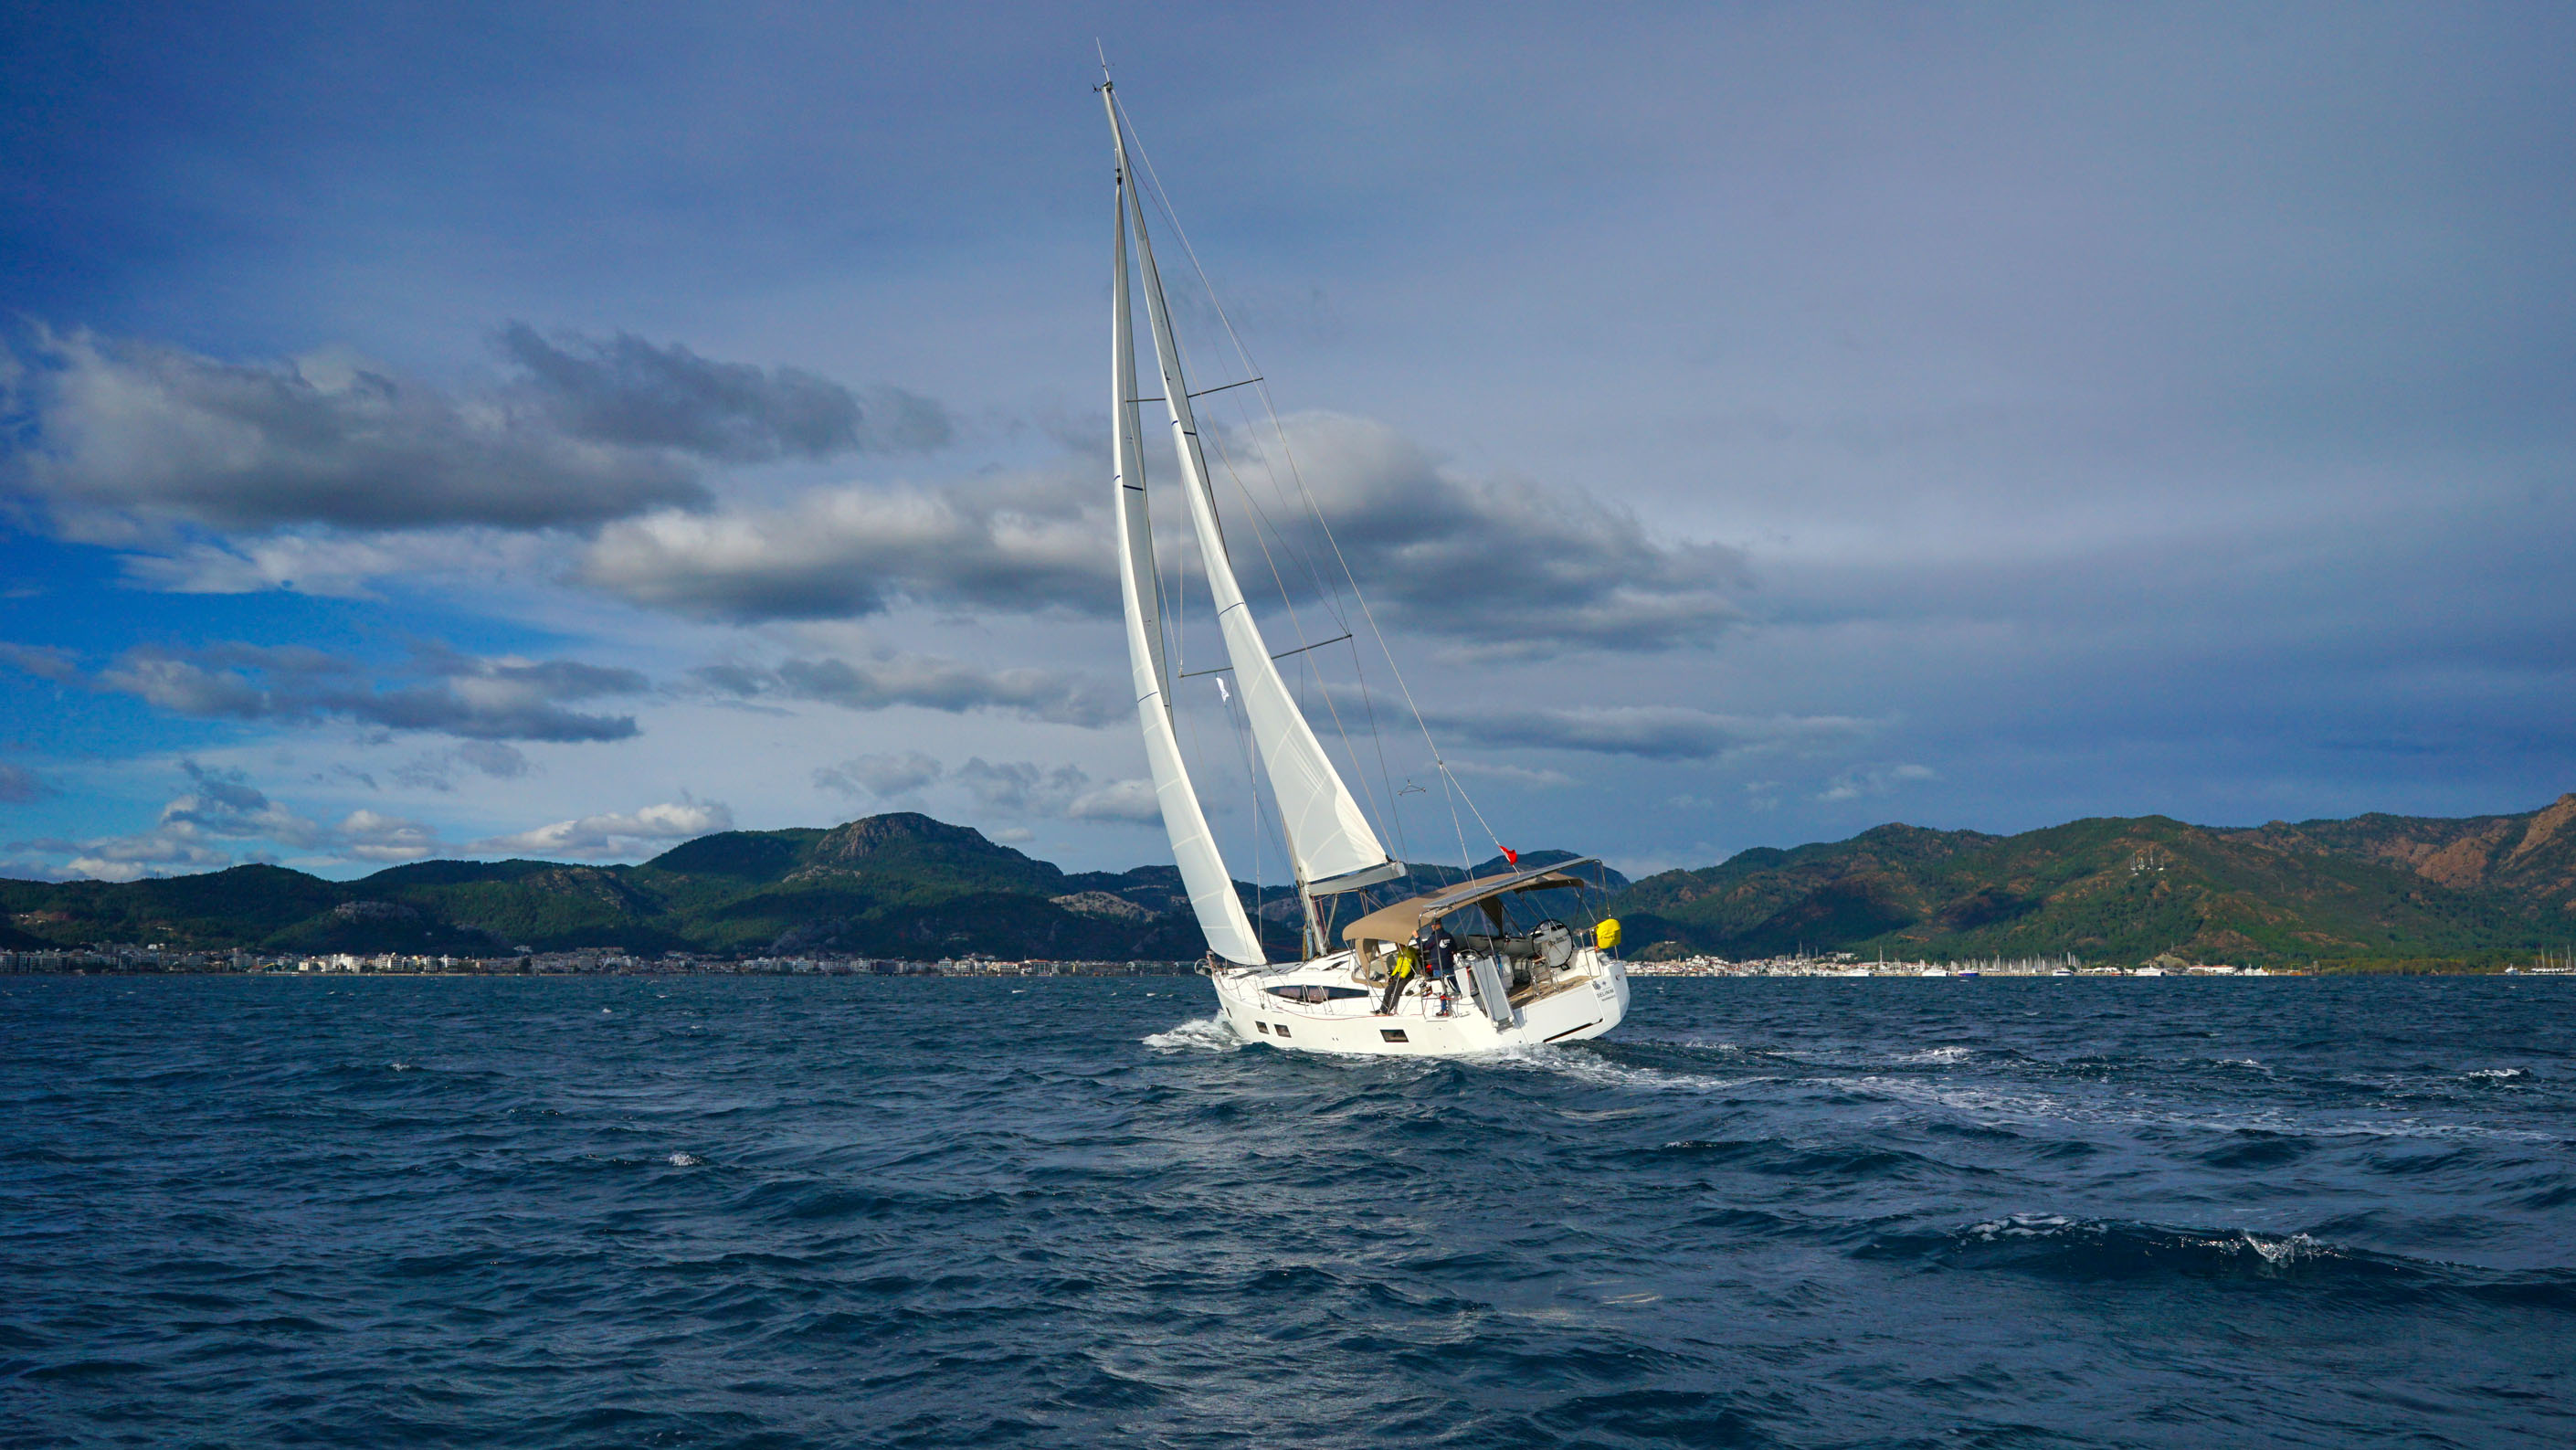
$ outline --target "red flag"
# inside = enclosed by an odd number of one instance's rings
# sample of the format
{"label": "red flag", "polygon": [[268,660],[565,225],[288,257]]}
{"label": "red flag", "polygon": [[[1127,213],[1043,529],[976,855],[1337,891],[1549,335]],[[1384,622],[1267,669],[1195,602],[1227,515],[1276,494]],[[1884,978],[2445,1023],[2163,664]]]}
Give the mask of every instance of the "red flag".
{"label": "red flag", "polygon": [[1508,847],[1502,847],[1502,853],[1508,863],[1516,866],[1518,861],[1517,852]]}

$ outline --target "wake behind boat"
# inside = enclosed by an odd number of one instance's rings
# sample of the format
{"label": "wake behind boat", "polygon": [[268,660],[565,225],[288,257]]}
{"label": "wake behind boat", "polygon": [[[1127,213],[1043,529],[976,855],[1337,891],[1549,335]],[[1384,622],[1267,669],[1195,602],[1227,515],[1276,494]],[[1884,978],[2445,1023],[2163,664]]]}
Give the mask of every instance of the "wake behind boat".
{"label": "wake behind boat", "polygon": [[[1506,850],[1509,870],[1380,904],[1369,889],[1414,880],[1410,868],[1389,853],[1284,682],[1275,661],[1316,646],[1273,654],[1245,599],[1226,548],[1191,392],[1128,157],[1128,128],[1111,83],[1099,86],[1112,125],[1117,216],[1112,297],[1114,486],[1123,609],[1139,717],[1157,798],[1188,898],[1210,946],[1210,969],[1225,1021],[1237,1034],[1292,1050],[1439,1056],[1600,1036],[1622,1020],[1630,998],[1626,970],[1616,956],[1617,922],[1600,921],[1581,931],[1556,918],[1524,922],[1534,893],[1577,893],[1586,884],[1569,870],[1594,858],[1525,868]],[[1170,698],[1174,670],[1148,508],[1139,403],[1164,403],[1197,549],[1247,729],[1285,837],[1302,921],[1300,961],[1271,965],[1209,826],[1178,741]],[[1159,400],[1138,393],[1129,253],[1131,235],[1161,387]],[[1355,903],[1358,914],[1337,933],[1334,920]]]}

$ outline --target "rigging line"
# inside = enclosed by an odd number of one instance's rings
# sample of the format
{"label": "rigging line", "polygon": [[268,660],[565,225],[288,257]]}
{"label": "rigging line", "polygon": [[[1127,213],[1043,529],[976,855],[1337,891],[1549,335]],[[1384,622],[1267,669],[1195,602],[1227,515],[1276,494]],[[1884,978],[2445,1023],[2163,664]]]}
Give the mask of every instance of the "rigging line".
{"label": "rigging line", "polygon": [[[1262,526],[1270,530],[1295,560],[1304,567],[1316,591],[1316,596],[1344,632],[1342,638],[1353,638],[1351,623],[1340,606],[1338,587],[1327,582],[1311,554],[1285,535],[1253,495],[1235,465],[1220,436],[1217,440],[1220,457],[1230,477],[1252,506]],[[1373,694],[1367,683],[1361,657],[1354,644],[1352,655],[1358,692],[1368,724],[1368,732],[1380,765],[1379,790],[1384,800],[1382,822],[1398,840],[1398,858],[1409,856],[1407,834],[1386,758],[1383,734],[1375,719]],[[1357,768],[1360,760],[1336,711],[1335,722],[1355,777],[1365,783],[1365,772]],[[1274,493],[1285,503],[1286,493],[1264,449],[1259,461]],[[1330,537],[1330,530],[1309,492],[1305,497],[1306,511]],[[1274,433],[1282,433],[1274,410],[1268,416]],[[1376,815],[1380,803],[1374,799],[1370,802],[1371,814]],[[1297,478],[1301,493],[1305,493],[1302,478]],[[1248,371],[1252,365],[1247,356],[1243,360]],[[1250,420],[1247,412],[1245,420],[1248,433]]]}
{"label": "rigging line", "polygon": [[[1308,574],[1318,599],[1343,627],[1348,628],[1348,621],[1341,608],[1337,589],[1327,585],[1311,553],[1287,540],[1292,554]],[[1282,486],[1268,449],[1258,449],[1256,457],[1274,495],[1285,505],[1289,502],[1286,489]],[[1307,514],[1321,526],[1324,520],[1310,495],[1305,498]],[[1240,339],[1235,337],[1234,346],[1247,371],[1254,367]],[[1249,438],[1254,432],[1249,407],[1242,407],[1243,432]],[[1282,432],[1275,413],[1265,402],[1264,412],[1274,434]],[[1258,384],[1265,380],[1257,375],[1247,381]]]}
{"label": "rigging line", "polygon": [[1349,633],[1350,623],[1302,550],[1276,524],[1249,487],[1224,445],[1221,435],[1215,439],[1219,464],[1253,513],[1258,526],[1257,538],[1263,543],[1265,556],[1294,629],[1301,640],[1305,639],[1302,622],[1276,562],[1269,552],[1271,540],[1295,562],[1304,564],[1309,575],[1316,583],[1318,601],[1323,603],[1333,623]]}
{"label": "rigging line", "polygon": [[[1253,385],[1263,400],[1264,409],[1275,431],[1279,431],[1275,405],[1271,402],[1264,377],[1250,358],[1249,353],[1195,251],[1177,214],[1159,180],[1142,139],[1120,103],[1117,107],[1127,137],[1134,147],[1143,172],[1137,179],[1140,183],[1136,191],[1140,198],[1149,198],[1170,225],[1174,235],[1181,245],[1210,305],[1249,376],[1242,383],[1225,385],[1229,387]],[[1298,554],[1301,562],[1306,563],[1310,574],[1316,574],[1319,595],[1330,600],[1333,592],[1323,588],[1320,576],[1314,569],[1312,563],[1290,545],[1292,554]],[[1347,627],[1336,601],[1327,606],[1338,622]],[[1316,510],[1310,494],[1307,499],[1309,511],[1322,523],[1320,511]],[[1226,451],[1221,438],[1214,439],[1222,456]],[[1233,471],[1229,454],[1226,465],[1229,472]],[[1298,479],[1301,492],[1305,491],[1301,475]],[[1175,333],[1176,348],[1180,345],[1176,328]],[[1202,442],[1209,441],[1208,435],[1202,433]],[[1292,456],[1290,463],[1292,474],[1295,470]],[[1325,528],[1329,540],[1330,530],[1327,524]],[[1288,542],[1282,534],[1283,546]],[[1243,489],[1249,499],[1249,489]],[[1222,389],[1206,390],[1213,393]],[[1243,487],[1237,478],[1238,487]]]}
{"label": "rigging line", "polygon": [[[1330,645],[1352,639],[1352,635],[1347,633],[1313,644],[1275,653],[1269,656],[1274,662]],[[1230,664],[1180,676],[1184,678],[1231,672],[1233,668]]]}
{"label": "rigging line", "polygon": [[[1302,640],[1305,636],[1297,611],[1280,575],[1265,532],[1277,532],[1269,527],[1268,517],[1234,468],[1220,445],[1220,458],[1225,462],[1226,472],[1263,526],[1253,531],[1278,586],[1293,629]],[[1352,768],[1352,773],[1365,781],[1365,775],[1357,769],[1359,758],[1349,738],[1347,725],[1339,713],[1338,702],[1314,661],[1308,660],[1307,666],[1323,699],[1344,753],[1345,760]],[[1386,821],[1378,816],[1377,803],[1373,800],[1359,803],[1373,828],[1382,835],[1389,834]],[[1286,654],[1302,654],[1318,645],[1302,645]],[[1343,639],[1351,638],[1347,620],[1336,620],[1344,625]],[[1282,535],[1282,547],[1290,547]],[[1329,644],[1337,641],[1325,640],[1317,644]]]}
{"label": "rigging line", "polygon": [[[1338,588],[1327,584],[1312,554],[1270,521],[1265,510],[1263,521],[1277,532],[1283,546],[1308,575],[1314,587],[1316,598],[1341,627],[1349,629],[1349,621],[1340,604]],[[1288,504],[1287,491],[1281,485],[1267,449],[1262,447],[1255,455],[1273,493],[1281,503]],[[1234,338],[1235,349],[1248,372],[1253,366],[1240,339]],[[1310,495],[1305,498],[1307,514],[1322,526],[1321,514]],[[1249,407],[1242,410],[1242,430],[1248,438],[1254,431]],[[1278,419],[1265,401],[1264,412],[1274,434],[1281,432]],[[1223,440],[1219,437],[1218,444],[1230,474],[1235,472],[1231,454],[1225,450]],[[1260,384],[1265,380],[1257,375],[1246,382]],[[1249,490],[1238,475],[1237,482],[1249,496]]]}
{"label": "rigging line", "polygon": [[[1499,854],[1503,849],[1501,842],[1481,814],[1472,797],[1461,783],[1459,788],[1460,796],[1466,803],[1470,811],[1478,820],[1480,825],[1496,848]],[[1439,763],[1444,775],[1450,774],[1450,768],[1445,761]]]}
{"label": "rigging line", "polygon": [[[1273,575],[1291,622],[1291,626],[1301,640],[1306,638],[1293,599],[1285,587],[1267,536],[1268,518],[1232,466],[1230,459],[1220,444],[1220,458],[1226,460],[1226,472],[1264,527],[1252,531],[1264,554],[1265,560]],[[1346,725],[1339,713],[1338,704],[1327,682],[1323,680],[1319,671],[1313,671],[1311,659],[1308,665],[1342,744],[1346,758],[1355,766],[1357,762],[1356,750],[1351,746]],[[1372,825],[1383,831],[1383,823],[1372,821]],[[1364,813],[1376,814],[1363,804]],[[1313,646],[1301,646],[1300,653]]]}
{"label": "rigging line", "polygon": [[[1298,553],[1293,544],[1273,523],[1234,465],[1231,453],[1225,446],[1221,431],[1212,435],[1203,429],[1199,435],[1203,444],[1212,440],[1215,444],[1219,462],[1258,522],[1252,534],[1262,551],[1291,622],[1292,629],[1302,641],[1306,637],[1293,597],[1287,589],[1271,546],[1271,538],[1276,535],[1280,546],[1296,557]],[[1357,770],[1358,756],[1349,739],[1347,727],[1339,713],[1338,702],[1318,670],[1315,679],[1343,748],[1345,759],[1365,781],[1365,775]],[[1361,803],[1364,815],[1376,818],[1375,801]],[[1389,833],[1383,819],[1371,819],[1371,826],[1382,834]],[[1337,610],[1328,610],[1344,628],[1346,636],[1350,633],[1347,622]],[[1292,654],[1314,647],[1307,645]],[[1309,575],[1315,575],[1310,562]]]}
{"label": "rigging line", "polygon": [[[1167,194],[1163,194],[1157,179],[1153,184],[1156,204],[1173,226],[1175,235],[1179,235],[1182,229],[1176,214],[1170,205]],[[1212,307],[1216,308],[1221,320],[1224,316],[1222,305],[1215,297],[1204,271],[1195,258],[1194,249],[1189,249],[1185,238],[1183,238],[1185,250],[1192,250],[1192,263],[1194,271],[1198,274],[1202,287],[1206,291]],[[1268,541],[1261,537],[1261,529],[1255,528],[1256,542],[1261,542],[1266,560],[1285,600],[1287,596],[1283,581],[1279,574],[1275,558],[1271,556]],[[1112,99],[1112,112],[1118,116],[1128,137],[1136,142],[1139,155],[1143,154],[1141,137],[1136,136],[1132,125],[1124,121],[1123,107],[1118,106],[1113,92]],[[1185,345],[1175,328],[1172,338],[1175,353],[1185,376],[1187,367]],[[1252,503],[1256,515],[1261,517],[1263,525],[1269,522],[1258,506],[1257,500],[1252,500],[1248,489],[1242,489],[1241,479],[1237,475],[1234,480],[1248,501]],[[1304,638],[1302,625],[1297,622],[1293,602],[1288,604],[1292,625],[1300,638]],[[1225,451],[1221,439],[1218,445],[1220,458],[1225,460],[1229,476],[1235,475],[1228,455]],[[1296,858],[1293,840],[1287,840],[1288,861],[1294,865]],[[1277,817],[1284,837],[1287,828],[1284,811]],[[1250,764],[1251,743],[1247,737],[1246,744],[1248,769]],[[1204,435],[1197,430],[1192,430],[1192,436],[1200,439],[1204,444]],[[1338,710],[1333,710],[1337,730],[1340,726]],[[1329,690],[1326,690],[1326,698],[1329,708],[1332,703]],[[1342,730],[1345,746],[1347,752],[1347,730]],[[1245,371],[1252,371],[1247,357]],[[1257,867],[1256,869],[1256,901],[1258,897]],[[1138,192],[1141,197],[1145,188],[1139,187]],[[1257,808],[1258,788],[1256,783],[1255,790]],[[1258,382],[1258,377],[1246,381]],[[1209,501],[1212,506],[1214,501],[1212,494]],[[1256,849],[1259,837],[1256,829]],[[1303,896],[1301,880],[1299,894]],[[1231,333],[1231,325],[1228,321],[1227,326]],[[1237,351],[1242,351],[1238,342]]]}
{"label": "rigging line", "polygon": [[[1254,893],[1255,940],[1260,940],[1261,872],[1261,848],[1263,843],[1261,789],[1254,749],[1247,722],[1241,717],[1231,696],[1225,696],[1225,712],[1229,725],[1237,736],[1246,769],[1247,786],[1252,808],[1251,838],[1252,873],[1250,878]],[[1284,836],[1285,820],[1281,812],[1280,823]]]}
{"label": "rigging line", "polygon": [[1462,860],[1462,880],[1472,876],[1472,859],[1468,854],[1463,834],[1463,826],[1458,817],[1455,795],[1456,783],[1443,762],[1440,771],[1444,784],[1444,795],[1448,800]]}
{"label": "rigging line", "polygon": [[1404,825],[1386,756],[1383,733],[1375,719],[1373,697],[1366,684],[1365,675],[1355,637],[1346,631],[1344,638],[1352,643],[1351,656],[1370,735],[1380,768],[1381,785],[1387,800],[1389,820],[1397,839],[1399,858],[1409,860],[1410,852]]}
{"label": "rigging line", "polygon": [[[1452,776],[1405,677],[1374,618],[1374,613],[1328,523],[1322,516],[1294,460],[1293,451],[1278,420],[1274,402],[1265,382],[1257,382],[1256,390],[1280,440],[1283,457],[1324,534],[1380,647],[1434,758],[1451,787],[1468,800],[1469,805],[1490,837],[1493,833],[1462,784]],[[1210,282],[1183,225],[1171,205],[1147,150],[1131,123],[1127,128],[1130,139],[1134,141],[1138,160],[1142,162],[1144,187],[1140,192],[1150,188],[1155,203],[1167,219],[1207,294],[1220,322],[1247,370],[1259,376],[1239,335]],[[1497,836],[1494,844],[1501,845]]]}
{"label": "rigging line", "polygon": [[1438,768],[1456,789],[1499,850],[1501,845],[1462,782],[1456,781],[1410,689],[1409,683],[1374,617],[1374,612],[1331,528],[1309,490],[1294,459],[1293,448],[1279,423],[1265,384],[1258,389],[1279,439],[1283,457],[1309,508],[1350,585],[1352,595],[1382,652]]}
{"label": "rigging line", "polygon": [[[1248,351],[1209,279],[1188,235],[1159,180],[1159,174],[1150,159],[1150,152],[1129,122],[1125,129],[1130,139],[1134,142],[1138,160],[1142,163],[1144,187],[1139,188],[1140,194],[1149,189],[1155,204],[1171,225],[1174,237],[1178,240],[1227,336],[1234,346],[1246,372],[1253,375],[1248,381],[1253,383],[1280,443],[1283,457],[1299,489],[1350,585],[1353,595],[1381,650],[1435,761],[1441,771],[1447,788],[1466,798],[1469,808],[1499,850],[1500,844],[1470,795],[1450,771],[1412,692],[1399,663],[1395,659],[1374,616],[1374,612],[1349,565],[1347,558],[1329,524],[1323,517],[1294,459],[1293,450],[1279,421],[1274,401],[1260,372],[1249,357]],[[1464,857],[1463,828],[1461,823],[1461,848]],[[1294,622],[1294,607],[1290,605],[1292,626]],[[1454,799],[1451,806],[1454,822],[1455,806]],[[1335,710],[1336,726],[1340,724],[1338,714]],[[1250,499],[1249,490],[1245,488],[1246,499]],[[1124,119],[1123,105],[1118,111]],[[1261,513],[1255,502],[1256,515]],[[1220,441],[1221,456],[1225,452]],[[1343,733],[1347,749],[1347,734]],[[1228,472],[1233,472],[1229,461]]]}

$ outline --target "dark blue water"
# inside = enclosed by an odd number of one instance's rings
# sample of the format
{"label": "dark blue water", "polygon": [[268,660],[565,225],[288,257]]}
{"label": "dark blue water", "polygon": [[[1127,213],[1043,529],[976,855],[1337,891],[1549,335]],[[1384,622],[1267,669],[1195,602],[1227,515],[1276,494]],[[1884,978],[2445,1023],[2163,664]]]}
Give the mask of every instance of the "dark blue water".
{"label": "dark blue water", "polygon": [[1318,1059],[1223,1040],[1202,981],[18,979],[0,989],[0,1441],[10,1445],[1074,1445],[2521,1446],[2576,1443],[2576,981],[1647,981],[1616,1039],[1465,1065]]}

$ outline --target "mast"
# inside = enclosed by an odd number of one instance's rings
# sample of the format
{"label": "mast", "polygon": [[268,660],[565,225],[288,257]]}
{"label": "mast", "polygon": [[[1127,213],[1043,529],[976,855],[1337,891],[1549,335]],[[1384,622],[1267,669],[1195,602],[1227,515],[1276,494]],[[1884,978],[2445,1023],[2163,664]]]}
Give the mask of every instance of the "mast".
{"label": "mast", "polygon": [[[1266,959],[1204,816],[1177,744],[1168,698],[1169,677],[1159,616],[1160,598],[1143,472],[1127,250],[1131,189],[1122,146],[1118,147],[1112,324],[1114,509],[1118,524],[1120,588],[1139,718],[1160,810],[1191,905],[1213,952],[1240,965],[1262,965]],[[1115,104],[1105,80],[1101,88],[1116,132]]]}
{"label": "mast", "polygon": [[[1282,816],[1301,900],[1306,908],[1310,946],[1315,933],[1313,896],[1354,889],[1402,874],[1403,866],[1392,861],[1326,754],[1281,677],[1245,599],[1226,550],[1196,422],[1142,208],[1138,202],[1132,217],[1148,316],[1183,483],[1223,638],[1261,760]],[[1130,176],[1114,95],[1109,102],[1121,176]]]}

